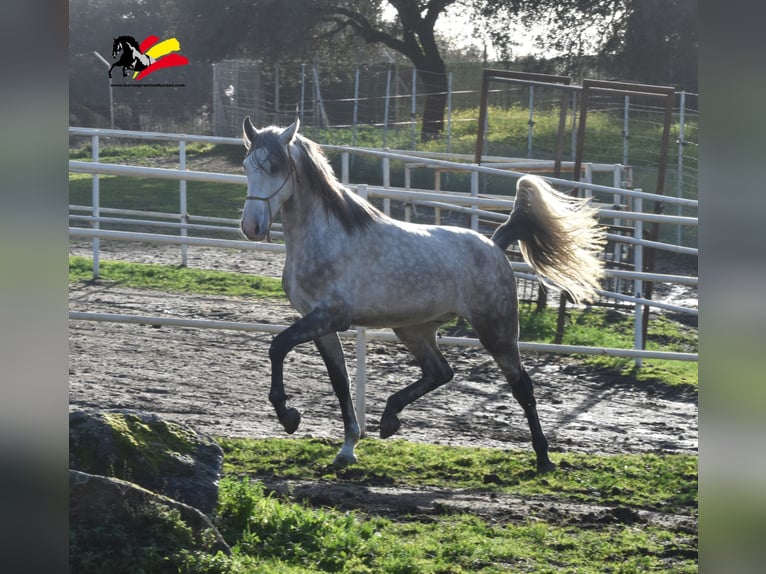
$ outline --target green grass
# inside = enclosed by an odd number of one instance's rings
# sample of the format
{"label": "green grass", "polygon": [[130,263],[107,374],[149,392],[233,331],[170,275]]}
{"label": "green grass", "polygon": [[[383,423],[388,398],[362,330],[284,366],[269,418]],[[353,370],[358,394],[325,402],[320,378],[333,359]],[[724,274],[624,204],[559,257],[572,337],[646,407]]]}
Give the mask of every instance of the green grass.
{"label": "green grass", "polygon": [[341,443],[323,439],[219,439],[225,454],[224,472],[228,475],[271,476],[276,468],[280,478],[311,480],[349,481],[360,484],[394,486],[415,485],[448,488],[480,489],[522,495],[551,495],[585,503],[628,506],[666,512],[685,513],[697,505],[697,457],[688,455],[592,455],[552,453],[552,459],[563,469],[540,477],[534,473],[535,461],[533,453],[508,451],[486,448],[474,448],[416,444],[401,440],[383,440],[367,438],[356,447],[360,462],[346,469],[338,469],[331,464]]}
{"label": "green grass", "polygon": [[[632,348],[634,337],[634,314],[606,309],[591,307],[589,308],[568,310],[562,344],[617,348]],[[617,370],[622,374],[646,382],[662,382],[669,385],[689,386],[696,389],[698,383],[698,363],[693,361],[676,361],[645,359],[639,369],[632,359],[626,358],[591,355],[579,355],[579,359],[592,366]],[[696,353],[698,348],[698,330],[673,320],[662,314],[652,313],[648,324],[646,349],[653,350]],[[521,340],[534,342],[551,342],[555,339],[557,310],[548,308],[539,313],[523,309],[520,320]]]}
{"label": "green grass", "polygon": [[[648,525],[592,523],[586,525],[555,523],[531,516],[526,519],[488,520],[470,513],[444,514],[425,518],[400,514],[394,519],[357,512],[341,512],[267,494],[258,476],[351,483],[361,485],[460,488],[481,492],[506,492],[522,496],[539,496],[552,505],[558,500],[652,509],[694,516],[696,505],[696,457],[643,455],[615,456],[564,455],[557,457],[561,470],[539,477],[530,472],[531,457],[492,449],[474,449],[415,444],[404,441],[366,440],[359,444],[360,462],[348,470],[327,466],[338,445],[324,440],[259,439],[221,439],[226,458],[216,523],[234,551],[228,565],[231,572],[562,572],[642,572],[653,571],[696,572],[696,536]],[[488,472],[507,479],[487,486],[482,479]]]}
{"label": "green grass", "polygon": [[[145,210],[168,213],[179,213],[179,184],[175,181],[135,177],[99,176],[99,202],[102,207],[135,210]],[[223,217],[233,219],[239,219],[246,192],[245,186],[199,182],[187,182],[187,204],[189,213],[199,216]],[[92,206],[92,191],[91,176],[84,174],[70,174],[69,185],[69,204]]]}
{"label": "green grass", "polygon": [[[315,509],[265,496],[257,483],[223,481],[222,486],[222,520],[235,515],[245,524],[241,531],[228,531],[236,542],[234,559],[247,568],[260,566],[264,571],[351,572],[387,573],[410,572],[558,572],[562,571],[601,572],[607,564],[617,572],[665,571],[662,555],[667,549],[689,546],[673,533],[656,528],[637,529],[614,527],[583,529],[531,521],[518,524],[495,525],[468,514],[441,517],[433,522],[406,521],[402,522],[329,510]],[[675,572],[696,572],[694,560],[676,565]],[[250,511],[243,516],[237,512],[243,503]]]}
{"label": "green grass", "polygon": [[[261,276],[219,271],[193,269],[166,265],[134,263],[117,261],[99,261],[100,280],[112,281],[131,288],[246,297],[285,297],[280,280]],[[76,282],[92,281],[92,260],[83,257],[71,256],[69,263],[69,282]]]}

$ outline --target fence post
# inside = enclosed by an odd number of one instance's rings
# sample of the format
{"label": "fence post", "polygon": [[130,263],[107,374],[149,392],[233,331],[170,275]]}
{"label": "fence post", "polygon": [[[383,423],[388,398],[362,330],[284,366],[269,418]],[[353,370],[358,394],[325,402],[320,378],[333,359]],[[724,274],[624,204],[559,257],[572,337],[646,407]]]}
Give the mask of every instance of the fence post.
{"label": "fence post", "polygon": [[[384,188],[390,188],[390,158],[384,157],[382,160],[382,180]],[[383,200],[383,209],[385,214],[390,216],[391,210],[391,202],[390,198],[386,197]],[[366,188],[364,193],[366,194]],[[366,195],[364,196],[366,199]]]}
{"label": "fence post", "polygon": [[[471,171],[470,178],[470,189],[472,197],[477,198],[479,194],[479,171]],[[471,229],[478,232],[478,216],[476,213],[472,213],[470,217],[471,225]],[[478,209],[478,205],[471,205],[471,209],[475,210]]]}
{"label": "fence post", "polygon": [[[452,118],[452,90],[453,72],[448,72],[447,79],[448,86],[447,91],[447,153],[451,153],[451,140]],[[449,174],[448,179],[449,181]]]}
{"label": "fence post", "polygon": [[280,111],[280,73],[281,71],[279,62],[275,65],[274,76],[274,103],[275,119],[274,123],[280,123],[280,117],[279,119]]}
{"label": "fence post", "polygon": [[[634,314],[634,349],[639,350],[643,348],[643,325],[644,305],[636,302]],[[634,246],[634,269],[638,272],[643,272],[643,246],[639,243]],[[635,219],[634,238],[639,239],[643,239],[643,219]],[[642,297],[643,286],[641,279],[634,279],[634,293],[636,297]],[[641,197],[634,197],[634,210],[639,213],[643,211]],[[639,357],[635,357],[635,367],[641,367],[643,360]]]}
{"label": "fence post", "polygon": [[387,72],[386,89],[385,101],[384,116],[384,126],[383,143],[383,147],[386,148],[387,146],[387,133],[388,129],[389,109],[390,92],[391,84],[391,78],[392,74],[390,66]]}
{"label": "fence post", "polygon": [[412,73],[412,83],[411,106],[411,149],[416,149],[416,133],[417,129],[416,118],[417,106],[416,93],[417,69],[413,66]]}
{"label": "fence post", "polygon": [[[92,216],[96,218],[100,217],[100,189],[99,174],[93,174],[92,179]],[[99,261],[100,239],[94,236],[92,244],[93,262],[92,274],[94,279],[99,278]],[[92,162],[99,162],[99,140],[98,135],[93,135],[91,139],[92,149]],[[97,218],[92,224],[94,229],[100,229],[100,223]]]}
{"label": "fence post", "polygon": [[306,65],[303,63],[301,64],[300,93],[300,107],[299,116],[302,124],[304,124],[305,98],[305,76],[306,78],[305,69]]}
{"label": "fence post", "polygon": [[346,186],[349,182],[349,152],[344,150],[341,154],[341,182]]}
{"label": "fence post", "polygon": [[572,92],[571,100],[572,110],[571,137],[571,151],[570,158],[573,162],[576,158],[577,146],[576,139],[577,141],[577,120],[578,122],[577,114],[578,110],[577,99],[577,92]]}
{"label": "fence post", "polygon": [[623,158],[622,162],[624,166],[628,164],[628,142],[630,138],[629,129],[629,116],[630,96],[624,96],[624,110],[623,143]]}
{"label": "fence post", "polygon": [[[356,347],[356,368],[355,399],[358,422],[362,436],[365,432],[366,424],[366,384],[367,380],[366,371],[366,363],[367,345],[366,328],[358,326],[356,326],[356,337],[355,341]],[[357,194],[364,199],[367,199],[367,186],[361,183],[357,188]]]}
{"label": "fence post", "polygon": [[[187,197],[187,183],[184,178],[179,181],[179,199],[180,221],[182,225],[180,228],[180,236],[185,237],[189,234],[187,226],[189,220],[188,216]],[[185,140],[179,140],[179,170],[186,170],[186,144]],[[187,267],[187,260],[188,246],[185,244],[181,244],[181,267]]]}
{"label": "fence post", "polygon": [[354,98],[353,115],[352,126],[352,147],[356,147],[357,133],[358,112],[359,102],[359,92],[360,70],[358,66],[355,71]]}
{"label": "fence post", "polygon": [[[685,91],[680,91],[679,116],[678,158],[677,183],[677,197],[680,198],[683,196],[683,169],[684,139],[685,100]],[[677,227],[677,245],[682,245],[682,232],[680,223]],[[677,206],[677,215],[682,216],[682,207],[679,203]]]}
{"label": "fence post", "polygon": [[529,85],[529,117],[528,121],[527,152],[527,157],[530,158],[532,157],[532,144],[534,124],[534,86]]}

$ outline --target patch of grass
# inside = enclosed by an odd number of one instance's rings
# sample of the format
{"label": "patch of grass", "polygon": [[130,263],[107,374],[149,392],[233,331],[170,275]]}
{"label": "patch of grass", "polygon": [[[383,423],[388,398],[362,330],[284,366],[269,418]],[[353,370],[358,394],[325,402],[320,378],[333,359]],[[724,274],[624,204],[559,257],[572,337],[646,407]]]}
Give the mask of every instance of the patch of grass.
{"label": "patch of grass", "polygon": [[[268,476],[278,467],[280,476],[316,480],[316,474],[329,472],[306,461],[323,450],[330,461],[334,446],[318,440],[256,440],[222,439],[227,463],[221,484],[217,522],[226,540],[234,546],[233,562],[250,571],[365,572],[603,572],[605,568],[615,572],[673,571],[696,572],[696,542],[686,534],[651,526],[636,527],[620,524],[558,525],[531,518],[497,525],[472,514],[441,515],[427,521],[402,515],[395,521],[386,518],[311,506],[265,494],[263,484],[251,477],[261,471]],[[538,484],[539,489],[515,488],[519,494],[541,494],[548,500],[571,498],[579,489],[591,491],[613,480],[622,481],[619,490],[650,493],[658,483],[667,482],[666,493],[677,487],[681,479],[696,486],[696,463],[694,457],[598,457],[583,455],[572,458],[571,468],[538,478],[527,476],[518,484]],[[402,441],[364,441],[365,447],[362,473],[351,481],[365,484],[364,472],[386,473],[394,483],[415,486],[429,485],[435,464],[447,470],[435,484],[450,489],[476,484],[476,476],[484,471],[477,465],[499,465],[519,457],[491,449],[466,449],[413,444]],[[676,508],[688,513],[691,498]],[[568,489],[558,488],[560,482],[574,485]],[[341,470],[333,480],[344,480]]]}
{"label": "patch of grass", "polygon": [[[179,213],[179,185],[177,181],[136,177],[100,176],[99,183],[100,205],[104,207],[134,210],[148,210],[167,213]],[[187,182],[188,212],[200,216],[223,217],[233,219],[239,219],[246,192],[245,186],[199,182]],[[76,205],[92,206],[92,193],[91,176],[87,174],[69,174],[69,203]]]}
{"label": "patch of grass", "polygon": [[[113,281],[122,285],[133,288],[248,297],[285,297],[280,280],[261,276],[229,272],[193,269],[166,265],[133,263],[117,261],[101,261],[99,266],[100,270],[100,280]],[[69,263],[69,282],[92,281],[92,260],[83,257],[71,256]]]}
{"label": "patch of grass", "polygon": [[312,480],[346,480],[356,483],[375,485],[413,485],[452,488],[485,489],[521,495],[550,495],[575,501],[606,505],[622,505],[662,511],[684,513],[697,505],[697,457],[688,455],[612,455],[552,454],[552,459],[561,467],[556,472],[541,476],[534,473],[534,454],[486,448],[474,448],[416,444],[401,440],[384,440],[365,438],[357,447],[360,462],[344,470],[330,465],[341,443],[322,439],[297,440],[291,439],[219,439],[225,454],[224,473],[230,475],[272,476],[273,469],[279,469],[280,478]]}
{"label": "patch of grass", "polygon": [[[135,160],[141,160],[159,158],[178,157],[179,149],[177,142],[158,142],[123,144],[112,144],[107,140],[101,139],[99,147],[99,160],[106,161],[118,160],[118,162],[130,159]],[[217,150],[218,146],[209,143],[199,142],[188,142],[186,146],[186,153],[187,157],[201,156],[213,153]],[[88,161],[92,159],[92,148],[89,142],[69,148],[69,159]]]}
{"label": "patch of grass", "polygon": [[[562,344],[629,349],[633,347],[634,314],[597,307],[572,309],[567,312]],[[592,355],[575,355],[578,359],[591,366],[617,372],[640,382],[657,383],[696,390],[698,386],[698,363],[691,361],[679,361],[648,359],[644,360],[641,367],[636,367],[633,359],[627,358]],[[660,314],[651,314],[647,335],[647,349],[678,352],[698,352],[698,330]],[[522,305],[520,309],[520,340],[528,342],[553,343],[555,339],[557,315],[557,310],[550,308],[537,312],[530,306]],[[463,327],[461,335],[476,336],[471,330]],[[456,329],[454,322],[444,328],[448,333]]]}
{"label": "patch of grass", "polygon": [[231,571],[232,561],[221,552],[213,555],[197,547],[192,531],[182,519],[178,510],[159,504],[148,503],[144,506],[135,508],[129,516],[123,515],[114,520],[108,508],[91,522],[81,521],[69,527],[69,571],[85,574],[94,574],[106,572],[183,572],[189,574],[224,574]]}
{"label": "patch of grass", "polygon": [[[617,311],[591,308],[571,312],[565,327],[564,344],[598,346],[620,348],[633,348],[634,315]],[[622,374],[646,383],[657,382],[674,386],[684,386],[696,389],[698,385],[698,364],[693,361],[673,361],[653,359],[643,360],[641,368],[637,367],[632,359],[624,358],[588,355],[579,357],[589,365],[616,370]],[[670,319],[664,315],[654,313],[648,324],[646,348],[652,350],[683,352],[697,352],[698,344],[698,333],[696,329]]]}

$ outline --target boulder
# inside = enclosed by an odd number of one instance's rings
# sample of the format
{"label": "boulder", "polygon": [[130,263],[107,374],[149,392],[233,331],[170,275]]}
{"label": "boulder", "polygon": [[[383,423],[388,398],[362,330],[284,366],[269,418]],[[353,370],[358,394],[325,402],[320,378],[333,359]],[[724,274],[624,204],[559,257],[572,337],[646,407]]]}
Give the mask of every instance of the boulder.
{"label": "boulder", "polygon": [[69,500],[70,566],[71,572],[178,572],[192,560],[201,560],[200,555],[209,555],[208,562],[218,551],[230,556],[230,549],[208,517],[196,508],[150,491],[128,481],[69,470]]}
{"label": "boulder", "polygon": [[125,480],[194,507],[211,516],[215,513],[223,458],[222,449],[213,439],[185,425],[167,421],[156,415],[123,410],[93,412],[76,410],[69,413],[69,468],[90,474]]}

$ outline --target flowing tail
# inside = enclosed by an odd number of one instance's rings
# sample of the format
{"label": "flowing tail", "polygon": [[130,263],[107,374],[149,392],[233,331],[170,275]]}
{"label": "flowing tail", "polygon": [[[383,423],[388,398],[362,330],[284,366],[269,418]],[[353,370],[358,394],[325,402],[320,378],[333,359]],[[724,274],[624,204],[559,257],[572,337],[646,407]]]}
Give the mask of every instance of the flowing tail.
{"label": "flowing tail", "polygon": [[599,280],[603,275],[603,262],[597,257],[603,248],[606,239],[604,230],[599,226],[595,216],[597,210],[589,205],[589,200],[566,195],[555,190],[546,182],[537,176],[525,175],[518,180],[514,207],[508,219],[493,233],[492,240],[504,251],[513,241],[518,241],[522,257],[541,276],[546,278],[570,294],[575,303],[593,299],[599,286]]}

